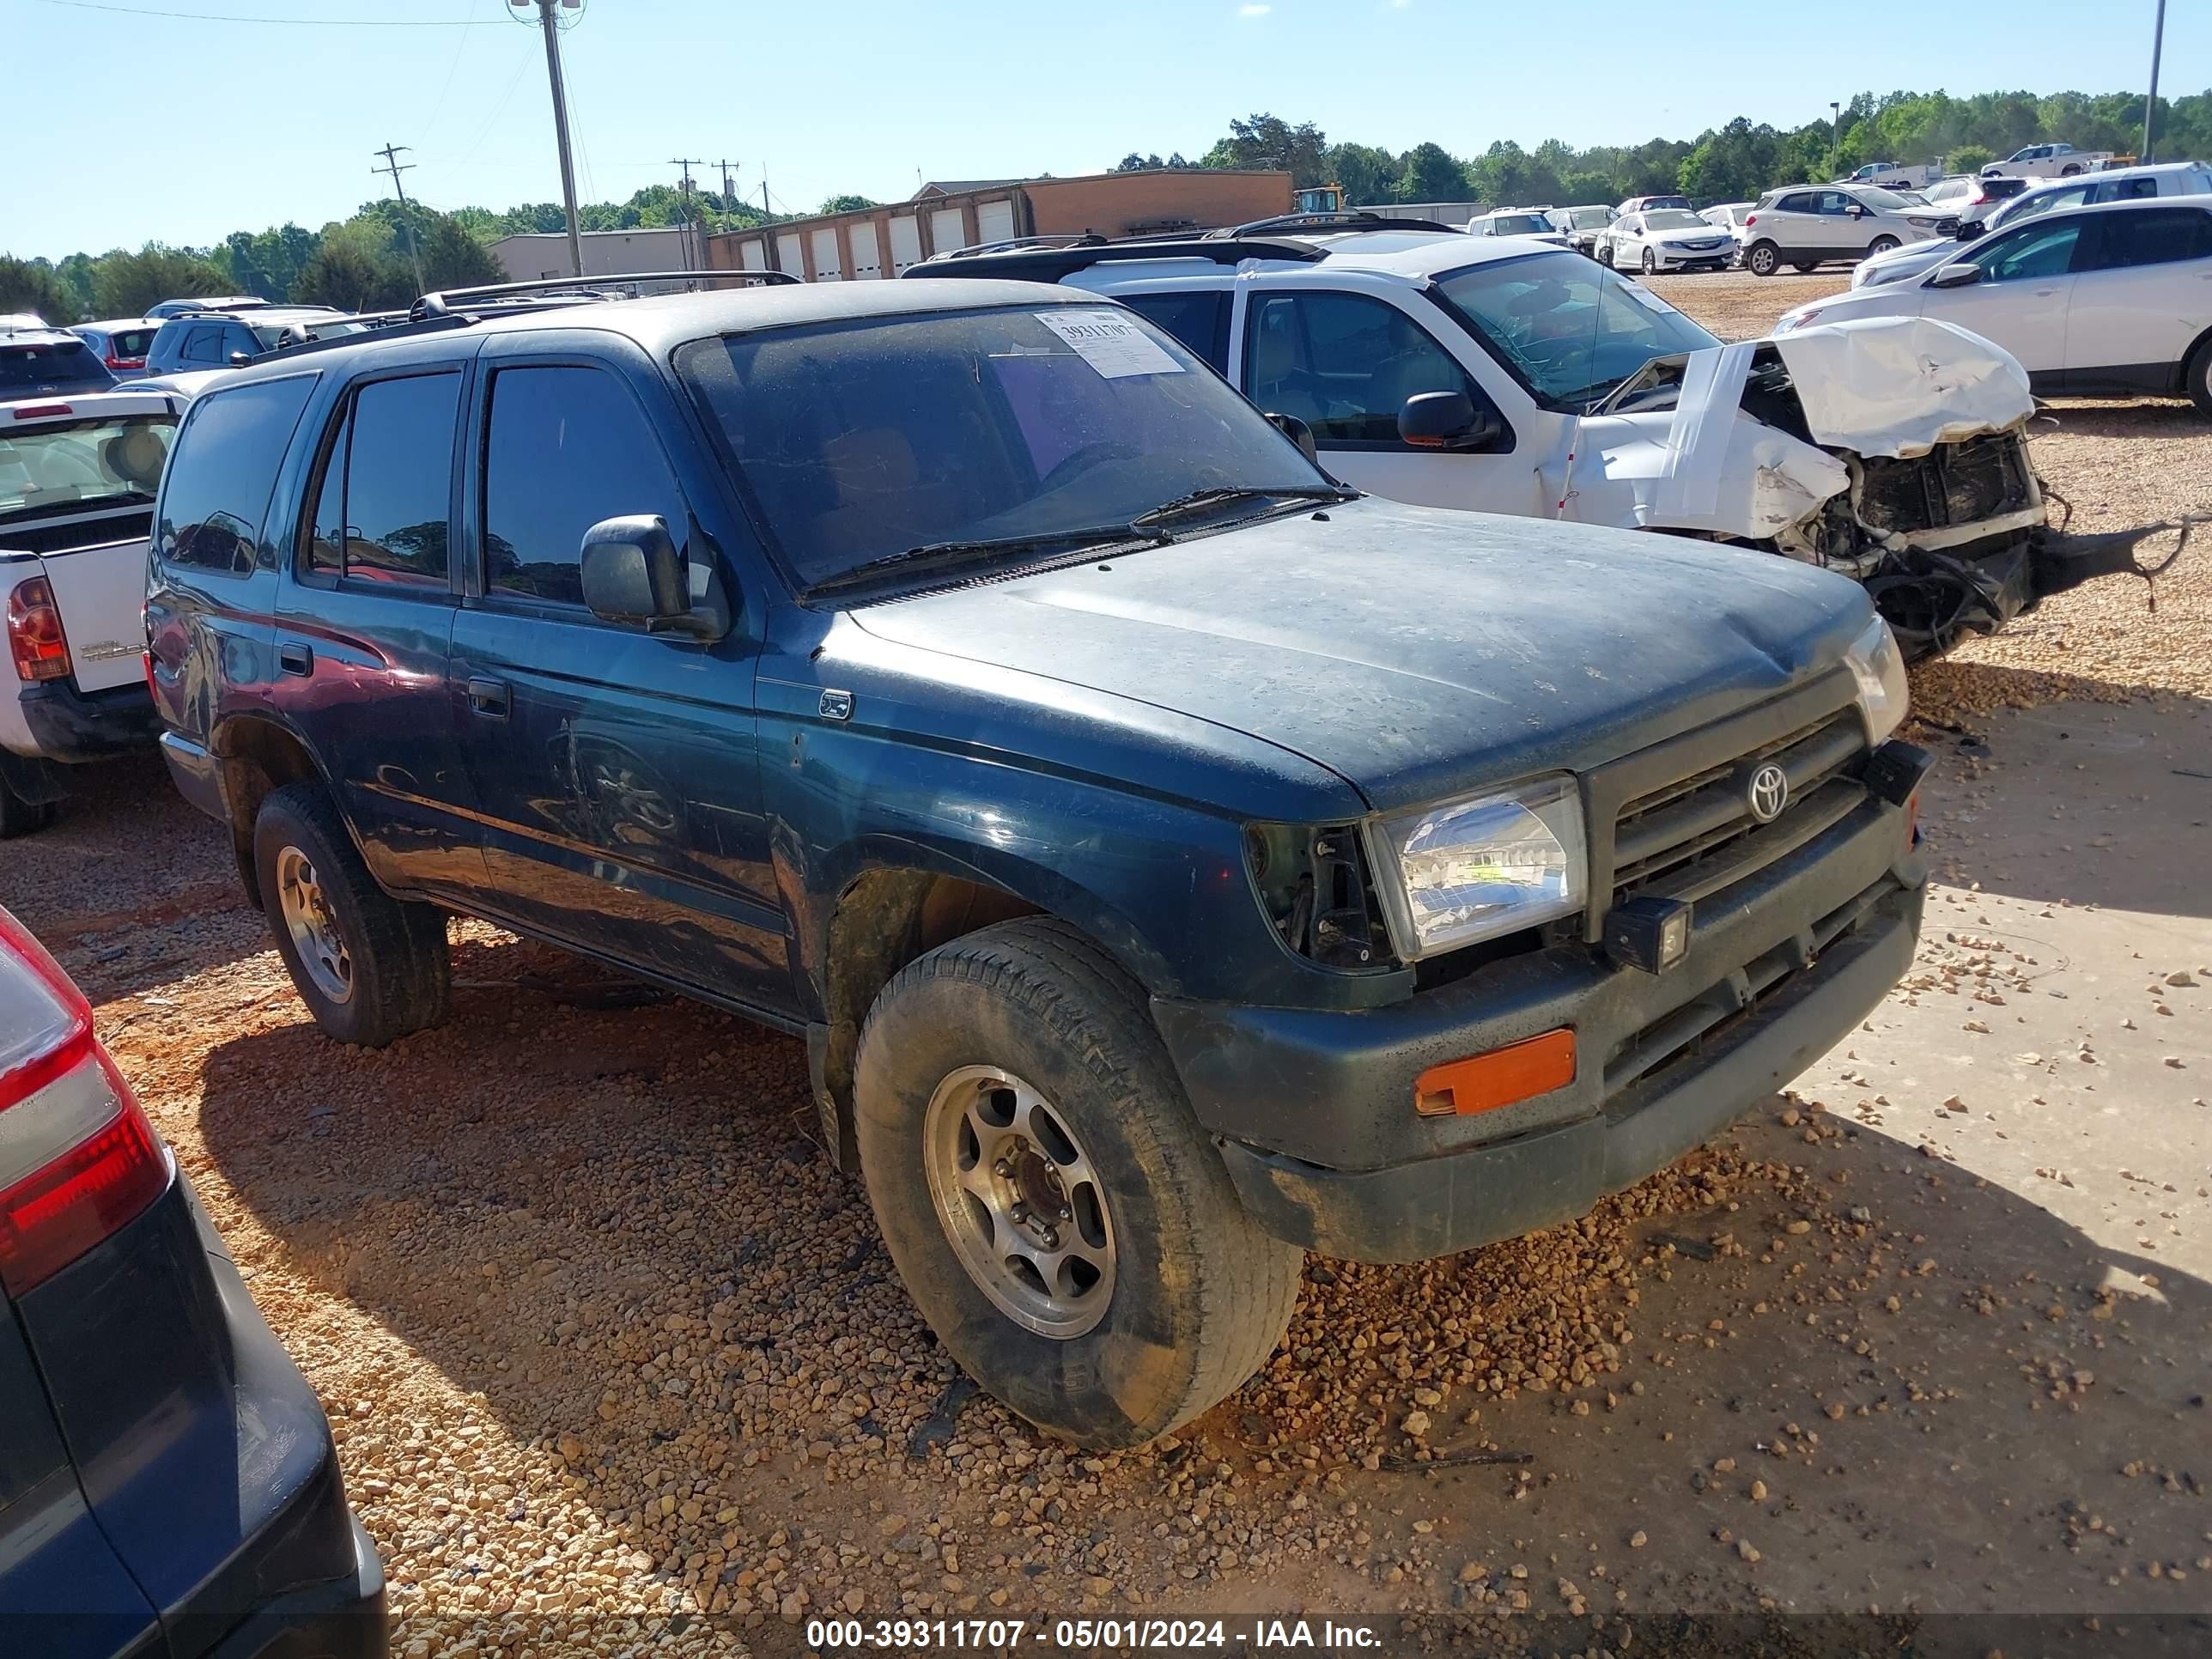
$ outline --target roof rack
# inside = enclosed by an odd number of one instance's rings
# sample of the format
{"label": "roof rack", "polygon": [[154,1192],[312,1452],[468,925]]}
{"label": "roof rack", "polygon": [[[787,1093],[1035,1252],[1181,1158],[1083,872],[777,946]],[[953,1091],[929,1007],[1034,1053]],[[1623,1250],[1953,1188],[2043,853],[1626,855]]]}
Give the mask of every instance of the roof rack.
{"label": "roof rack", "polygon": [[427,293],[416,300],[410,313],[417,319],[434,318],[478,308],[469,302],[496,299],[503,295],[540,295],[568,304],[615,297],[603,290],[627,288],[633,291],[642,283],[712,280],[744,282],[757,286],[796,284],[801,279],[784,271],[723,269],[615,274],[603,276],[544,278],[456,288]]}
{"label": "roof rack", "polygon": [[908,279],[970,275],[1054,283],[1070,274],[1101,264],[1170,259],[1196,259],[1220,264],[1235,264],[1249,258],[1311,263],[1325,258],[1324,250],[1310,242],[1289,239],[1249,238],[1231,239],[1210,234],[1082,243],[1055,248],[1022,248],[1003,252],[985,252],[969,259],[946,254],[908,267],[901,276]]}
{"label": "roof rack", "polygon": [[1107,245],[1109,240],[1096,233],[1045,234],[1016,238],[950,251],[934,257],[947,259],[962,259],[991,254],[1039,248],[1053,249]]}
{"label": "roof rack", "polygon": [[1330,212],[1301,213],[1279,216],[1205,234],[1211,239],[1231,239],[1313,231],[1358,230],[1411,230],[1462,234],[1437,221],[1404,216],[1378,215],[1364,209]]}

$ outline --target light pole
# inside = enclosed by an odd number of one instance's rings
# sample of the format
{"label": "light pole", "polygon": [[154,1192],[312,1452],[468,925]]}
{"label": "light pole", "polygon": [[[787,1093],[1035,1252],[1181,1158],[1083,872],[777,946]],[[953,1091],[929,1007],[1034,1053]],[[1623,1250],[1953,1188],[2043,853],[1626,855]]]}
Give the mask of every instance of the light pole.
{"label": "light pole", "polygon": [[1842,169],[1840,132],[1840,101],[1832,100],[1832,148],[1833,169],[1840,174]]}
{"label": "light pole", "polygon": [[538,10],[547,58],[552,104],[555,116],[568,245],[574,276],[583,276],[578,216],[564,86],[559,49],[556,8],[577,10],[582,0],[509,0],[517,9],[526,9],[534,3]]}
{"label": "light pole", "polygon": [[2154,121],[2162,41],[2165,0],[2157,0],[2148,90],[2144,115],[2142,163],[2148,165],[2154,161]]}

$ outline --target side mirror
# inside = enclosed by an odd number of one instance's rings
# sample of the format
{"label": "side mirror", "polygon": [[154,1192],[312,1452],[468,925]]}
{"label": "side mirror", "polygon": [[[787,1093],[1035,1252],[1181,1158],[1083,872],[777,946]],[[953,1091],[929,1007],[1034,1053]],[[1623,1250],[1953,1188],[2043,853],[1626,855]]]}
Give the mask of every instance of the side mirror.
{"label": "side mirror", "polygon": [[1929,280],[1927,286],[1935,289],[1952,289],[1974,285],[1984,280],[1984,273],[1981,266],[1970,261],[1943,265]]}
{"label": "side mirror", "polygon": [[672,539],[665,520],[655,514],[611,518],[595,524],[586,532],[581,545],[580,574],[584,600],[594,615],[608,622],[691,632],[692,606],[688,563]]}
{"label": "side mirror", "polygon": [[1310,462],[1319,466],[1317,447],[1310,425],[1299,417],[1282,413],[1269,413],[1265,417],[1295,445]]}
{"label": "side mirror", "polygon": [[228,354],[228,362],[230,367],[241,367],[248,365],[252,361],[251,355],[242,351],[234,351]]}
{"label": "side mirror", "polygon": [[1401,407],[1397,423],[1401,441],[1414,447],[1461,451],[1478,448],[1496,440],[1501,430],[1497,416],[1486,409],[1479,411],[1465,392],[1435,392],[1415,394]]}

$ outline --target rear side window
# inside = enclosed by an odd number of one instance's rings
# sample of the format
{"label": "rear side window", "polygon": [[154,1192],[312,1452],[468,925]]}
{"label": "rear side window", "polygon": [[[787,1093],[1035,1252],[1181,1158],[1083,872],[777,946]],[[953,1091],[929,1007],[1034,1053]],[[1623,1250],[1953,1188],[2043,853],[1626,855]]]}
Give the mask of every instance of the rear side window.
{"label": "rear side window", "polygon": [[584,535],[595,523],[617,516],[657,515],[665,520],[678,546],[685,541],[688,514],[657,438],[629,390],[612,374],[589,367],[523,367],[499,371],[493,378],[484,462],[486,590],[581,606],[580,549]]}
{"label": "rear side window", "polygon": [[255,563],[255,547],[277,471],[313,384],[313,376],[301,375],[210,393],[195,401],[179,434],[157,509],[155,547],[167,564],[223,574],[246,575]]}
{"label": "rear side window", "polygon": [[1228,365],[1230,295],[1221,291],[1188,291],[1127,297],[1123,301],[1225,375]]}
{"label": "rear side window", "polygon": [[392,586],[447,588],[452,455],[460,380],[458,373],[446,372],[368,383],[356,392],[324,463],[307,550],[309,571]]}
{"label": "rear side window", "polygon": [[1796,213],[1814,213],[1816,210],[1816,198],[1809,192],[1800,192],[1781,198],[1775,210]]}
{"label": "rear side window", "polygon": [[2201,208],[2152,208],[2098,216],[2095,222],[2096,241],[2086,260],[2077,259],[2075,269],[2101,270],[2157,264],[2202,258],[2212,254],[2212,216]]}

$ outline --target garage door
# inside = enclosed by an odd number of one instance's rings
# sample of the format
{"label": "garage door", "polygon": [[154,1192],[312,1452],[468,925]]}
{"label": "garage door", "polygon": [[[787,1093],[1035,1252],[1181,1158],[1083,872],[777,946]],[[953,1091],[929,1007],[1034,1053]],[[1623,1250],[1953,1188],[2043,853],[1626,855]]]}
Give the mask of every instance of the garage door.
{"label": "garage door", "polygon": [[963,215],[957,208],[933,211],[931,216],[930,228],[933,252],[939,254],[967,246]]}
{"label": "garage door", "polygon": [[890,222],[890,241],[894,274],[902,273],[910,266],[920,262],[921,256],[918,221],[912,217],[896,217]]}
{"label": "garage door", "polygon": [[1016,236],[1014,207],[1012,201],[995,201],[979,204],[976,210],[979,240],[985,245],[1012,240]]}
{"label": "garage door", "polygon": [[860,222],[849,226],[849,238],[853,264],[853,275],[855,280],[872,280],[883,277],[876,227],[872,222]]}
{"label": "garage door", "polygon": [[841,280],[843,273],[840,254],[837,228],[833,226],[817,229],[811,233],[811,251],[815,280],[819,281]]}
{"label": "garage door", "polygon": [[767,266],[764,246],[758,239],[745,240],[741,246],[742,268],[752,270],[765,270]]}
{"label": "garage door", "polygon": [[776,235],[777,270],[804,279],[805,273],[801,238],[797,233],[783,233]]}

